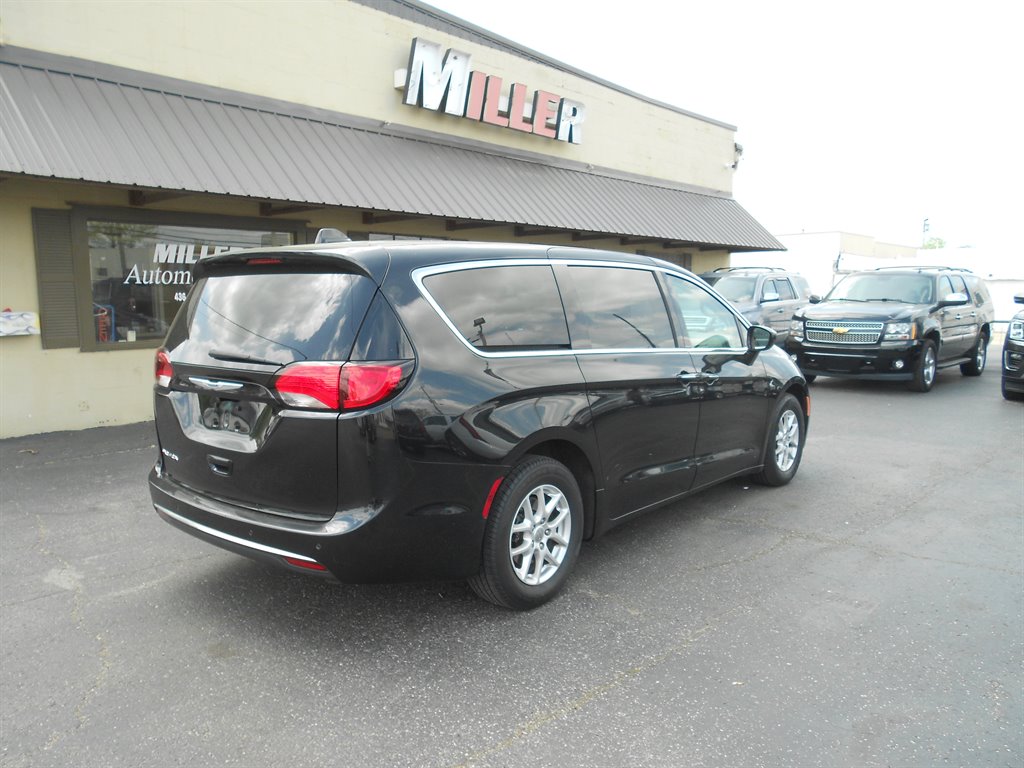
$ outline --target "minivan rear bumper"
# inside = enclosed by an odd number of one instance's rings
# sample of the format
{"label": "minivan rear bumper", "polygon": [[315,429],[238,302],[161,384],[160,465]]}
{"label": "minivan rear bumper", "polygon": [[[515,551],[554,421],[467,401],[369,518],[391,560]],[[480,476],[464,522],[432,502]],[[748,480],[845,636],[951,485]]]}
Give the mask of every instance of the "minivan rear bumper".
{"label": "minivan rear bumper", "polygon": [[168,523],[203,540],[238,554],[275,565],[281,565],[315,575],[331,576],[330,572],[314,560],[303,555],[256,542],[244,540],[237,536],[209,527],[176,512],[158,503],[154,503],[155,510]]}
{"label": "minivan rear bumper", "polygon": [[316,576],[328,576],[347,583],[372,583],[426,579],[465,579],[479,572],[485,520],[465,507],[446,505],[401,512],[401,499],[377,509],[341,512],[325,522],[300,520],[259,512],[199,493],[163,475],[157,465],[149,474],[150,491],[155,510],[166,522],[209,543],[259,561]]}

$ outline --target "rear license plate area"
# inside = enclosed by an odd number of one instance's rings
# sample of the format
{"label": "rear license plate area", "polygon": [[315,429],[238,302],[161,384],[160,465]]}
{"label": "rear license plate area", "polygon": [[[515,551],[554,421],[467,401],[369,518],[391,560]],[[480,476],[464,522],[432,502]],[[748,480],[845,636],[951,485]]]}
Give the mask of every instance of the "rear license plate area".
{"label": "rear license plate area", "polygon": [[207,430],[254,436],[261,430],[265,420],[269,417],[268,404],[255,401],[234,399],[213,394],[197,393],[202,426]]}

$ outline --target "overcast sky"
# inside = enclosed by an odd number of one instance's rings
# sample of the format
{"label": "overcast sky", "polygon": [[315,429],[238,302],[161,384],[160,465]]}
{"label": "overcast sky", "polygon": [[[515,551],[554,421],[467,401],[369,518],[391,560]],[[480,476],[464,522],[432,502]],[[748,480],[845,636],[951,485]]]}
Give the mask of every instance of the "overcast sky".
{"label": "overcast sky", "polygon": [[902,0],[848,2],[637,0],[606,2],[563,0],[432,0],[429,4],[548,56],[652,98],[735,125],[745,152],[734,180],[734,197],[774,234],[842,230],[909,245],[921,244],[923,219],[929,218],[931,234],[950,244],[1021,250],[1024,163],[1021,142],[1024,63],[1021,12],[1012,2],[922,2]]}

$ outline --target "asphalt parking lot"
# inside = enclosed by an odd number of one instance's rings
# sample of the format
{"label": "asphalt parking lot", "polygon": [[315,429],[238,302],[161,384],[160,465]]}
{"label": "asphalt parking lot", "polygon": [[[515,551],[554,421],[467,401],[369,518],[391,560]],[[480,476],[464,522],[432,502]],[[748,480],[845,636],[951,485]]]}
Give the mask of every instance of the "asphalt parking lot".
{"label": "asphalt parking lot", "polygon": [[272,570],[190,538],[162,522],[150,507],[145,477],[155,455],[150,424],[0,441],[0,764],[5,768],[147,766],[1021,766],[1024,762],[1024,619],[1024,406],[1001,399],[997,367],[978,380],[943,370],[931,394],[911,394],[900,385],[819,380],[813,387],[811,431],[800,473],[790,486],[771,490],[737,480],[635,521],[588,545],[563,596],[528,615],[505,612],[475,598],[464,584],[336,586]]}

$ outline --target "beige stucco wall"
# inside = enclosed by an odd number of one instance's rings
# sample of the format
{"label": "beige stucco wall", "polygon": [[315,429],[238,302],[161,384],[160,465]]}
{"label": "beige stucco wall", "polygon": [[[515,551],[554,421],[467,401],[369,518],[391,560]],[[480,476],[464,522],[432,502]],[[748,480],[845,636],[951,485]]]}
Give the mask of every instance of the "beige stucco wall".
{"label": "beige stucco wall", "polygon": [[[289,2],[142,0],[5,0],[0,7],[0,43],[92,60],[437,132],[731,193],[734,131],[666,109],[538,63],[441,33],[345,0]],[[587,109],[583,144],[572,145],[403,105],[401,92],[393,87],[394,70],[406,67],[412,39],[416,36],[472,54],[473,68],[517,82],[582,102]],[[559,51],[544,52],[558,58]]]}
{"label": "beige stucco wall", "polygon": [[[0,437],[139,422],[151,418],[151,389],[153,381],[153,349],[141,349],[82,352],[77,349],[43,349],[39,336],[0,337]],[[128,191],[106,187],[8,178],[0,182],[0,307],[39,313],[38,293],[31,216],[31,208],[65,208],[68,201],[92,205],[127,206]],[[247,201],[219,200],[211,197],[198,206],[192,197],[170,202],[162,208],[254,216],[255,204]]]}

